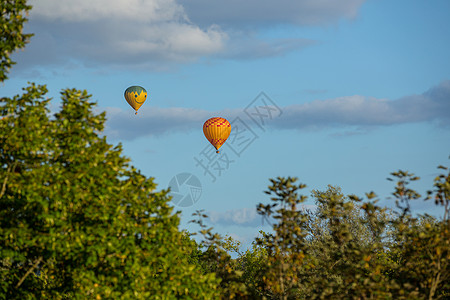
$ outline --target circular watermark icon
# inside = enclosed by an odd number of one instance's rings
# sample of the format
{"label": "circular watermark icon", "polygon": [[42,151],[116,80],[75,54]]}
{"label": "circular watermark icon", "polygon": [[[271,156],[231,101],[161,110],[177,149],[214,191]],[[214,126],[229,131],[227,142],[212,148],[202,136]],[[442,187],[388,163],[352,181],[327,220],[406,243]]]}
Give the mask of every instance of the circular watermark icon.
{"label": "circular watermark icon", "polygon": [[172,202],[176,205],[182,207],[187,207],[191,206],[196,203],[199,199],[201,195],[202,191],[202,186],[200,180],[194,175],[190,173],[180,173],[175,176],[170,180],[169,185],[171,190],[169,194],[172,198]]}

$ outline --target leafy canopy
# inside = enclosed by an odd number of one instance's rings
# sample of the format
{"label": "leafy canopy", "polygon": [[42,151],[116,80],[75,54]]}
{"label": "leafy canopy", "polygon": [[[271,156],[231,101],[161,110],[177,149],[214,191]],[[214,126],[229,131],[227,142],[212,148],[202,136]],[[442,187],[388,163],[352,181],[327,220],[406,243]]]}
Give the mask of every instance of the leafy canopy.
{"label": "leafy canopy", "polygon": [[13,64],[15,64],[10,57],[13,52],[24,47],[29,41],[32,34],[23,34],[23,29],[24,23],[28,21],[24,14],[26,15],[31,8],[31,6],[27,4],[27,0],[2,0],[0,3],[0,29],[1,33],[0,38],[0,82],[7,80],[7,73]]}
{"label": "leafy canopy", "polygon": [[60,298],[65,295],[71,299],[101,298],[118,299],[145,299],[189,296],[195,298],[203,297],[210,298],[217,294],[215,287],[218,282],[213,274],[204,274],[197,265],[188,262],[192,248],[178,229],[179,217],[168,203],[170,199],[165,191],[157,192],[154,180],[143,175],[122,155],[121,145],[112,146],[100,135],[104,127],[105,114],[93,114],[94,105],[86,91],[68,89],[61,92],[62,108],[50,118],[48,107],[50,99],[45,99],[46,87],[31,84],[23,94],[10,98],[1,98],[0,147],[0,234],[1,268],[0,297],[11,299]]}

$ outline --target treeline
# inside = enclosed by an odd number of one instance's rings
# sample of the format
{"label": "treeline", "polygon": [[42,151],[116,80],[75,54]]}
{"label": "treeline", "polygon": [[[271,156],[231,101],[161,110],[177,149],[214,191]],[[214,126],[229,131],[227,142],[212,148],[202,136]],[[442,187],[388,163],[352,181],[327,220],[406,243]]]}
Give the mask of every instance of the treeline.
{"label": "treeline", "polygon": [[[442,207],[443,217],[438,219],[426,214],[418,217],[411,215],[410,201],[421,199],[420,195],[406,186],[419,178],[407,172],[400,171],[390,174],[398,180],[394,193],[398,210],[393,211],[379,206],[374,192],[366,194],[365,200],[353,195],[344,196],[338,187],[329,186],[327,190],[311,192],[318,209],[312,211],[297,209],[306,198],[298,192],[306,186],[296,183],[296,178],[276,178],[266,193],[272,196],[270,205],[259,204],[258,213],[274,221],[272,234],[261,232],[261,236],[254,241],[252,249],[241,252],[236,242],[231,239],[221,241],[211,236],[208,230],[204,231],[209,238],[208,251],[198,253],[198,261],[205,273],[213,271],[223,280],[220,285],[226,298],[271,299],[450,299],[450,293],[450,228],[449,215],[450,177],[448,173],[440,175],[436,178],[433,190],[424,199]],[[237,253],[237,259],[231,259],[226,255],[231,252]],[[222,255],[228,259],[221,258],[219,249],[223,249]]]}

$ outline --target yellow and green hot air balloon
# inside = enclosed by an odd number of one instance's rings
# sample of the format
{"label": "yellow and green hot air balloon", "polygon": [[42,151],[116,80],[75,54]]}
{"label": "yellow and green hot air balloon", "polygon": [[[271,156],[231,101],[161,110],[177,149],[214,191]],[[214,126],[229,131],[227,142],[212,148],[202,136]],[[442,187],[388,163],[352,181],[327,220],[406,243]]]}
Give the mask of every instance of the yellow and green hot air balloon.
{"label": "yellow and green hot air balloon", "polygon": [[219,149],[225,142],[229,136],[231,131],[231,126],[229,122],[225,119],[220,117],[214,117],[209,119],[204,123],[203,127],[203,131],[205,136],[208,140],[216,149],[216,153],[219,153]]}
{"label": "yellow and green hot air balloon", "polygon": [[147,92],[143,87],[139,86],[129,86],[125,91],[124,96],[126,100],[132,108],[136,111],[135,113],[136,115],[138,110],[143,104],[147,98]]}

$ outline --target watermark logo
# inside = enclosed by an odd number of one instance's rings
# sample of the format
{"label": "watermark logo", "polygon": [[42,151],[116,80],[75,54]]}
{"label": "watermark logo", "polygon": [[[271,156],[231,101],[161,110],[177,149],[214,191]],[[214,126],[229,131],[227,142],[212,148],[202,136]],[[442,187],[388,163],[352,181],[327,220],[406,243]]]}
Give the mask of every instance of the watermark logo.
{"label": "watermark logo", "polygon": [[169,183],[169,187],[171,190],[169,194],[172,198],[172,202],[176,205],[182,207],[187,207],[191,206],[197,202],[200,198],[202,193],[202,186],[200,180],[194,175],[190,173],[180,173],[175,176],[171,179]]}

